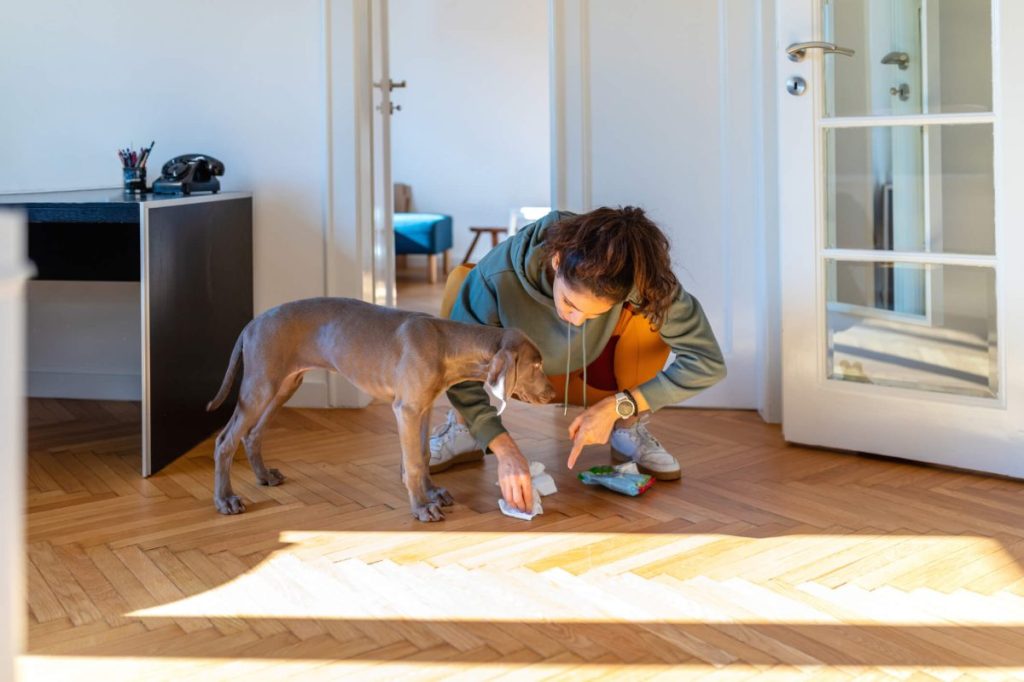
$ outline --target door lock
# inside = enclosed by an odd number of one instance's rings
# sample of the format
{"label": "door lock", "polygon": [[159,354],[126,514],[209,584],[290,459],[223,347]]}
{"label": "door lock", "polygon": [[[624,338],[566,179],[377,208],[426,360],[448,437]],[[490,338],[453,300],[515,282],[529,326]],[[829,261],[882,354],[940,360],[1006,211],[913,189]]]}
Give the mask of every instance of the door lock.
{"label": "door lock", "polygon": [[786,83],[787,92],[794,96],[800,96],[804,94],[806,90],[806,83],[805,79],[799,76],[795,76],[788,79]]}
{"label": "door lock", "polygon": [[889,91],[891,96],[899,96],[900,101],[908,101],[910,96],[910,86],[906,83],[902,83],[897,87],[895,86],[891,87]]}

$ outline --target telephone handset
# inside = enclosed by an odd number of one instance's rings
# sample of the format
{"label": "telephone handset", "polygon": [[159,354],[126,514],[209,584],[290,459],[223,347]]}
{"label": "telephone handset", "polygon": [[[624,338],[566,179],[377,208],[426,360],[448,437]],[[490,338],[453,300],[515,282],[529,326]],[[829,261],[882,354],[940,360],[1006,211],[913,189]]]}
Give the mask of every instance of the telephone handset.
{"label": "telephone handset", "polygon": [[152,191],[156,193],[179,193],[187,195],[193,192],[209,191],[215,193],[220,190],[220,183],[216,176],[223,175],[225,169],[223,163],[214,157],[203,154],[186,154],[172,158],[163,165],[161,178],[154,181]]}

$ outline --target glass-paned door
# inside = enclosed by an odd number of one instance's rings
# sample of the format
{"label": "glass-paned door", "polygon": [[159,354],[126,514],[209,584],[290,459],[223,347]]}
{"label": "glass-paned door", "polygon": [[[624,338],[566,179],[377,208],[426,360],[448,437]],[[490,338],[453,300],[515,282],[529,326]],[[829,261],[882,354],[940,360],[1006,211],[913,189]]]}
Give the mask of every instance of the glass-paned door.
{"label": "glass-paned door", "polygon": [[779,95],[780,202],[783,284],[784,433],[789,440],[913,458],[1024,476],[1023,431],[1012,423],[1019,410],[1006,383],[1016,375],[1017,324],[1004,318],[1024,311],[1008,308],[1009,284],[1017,275],[1003,264],[1018,240],[1001,239],[1018,200],[1005,196],[999,165],[1010,138],[1000,141],[1007,104],[1017,107],[1019,86],[1010,86],[1015,97],[997,109],[1005,71],[993,58],[994,37],[1008,28],[994,0],[781,0],[778,19],[779,73],[788,86]]}

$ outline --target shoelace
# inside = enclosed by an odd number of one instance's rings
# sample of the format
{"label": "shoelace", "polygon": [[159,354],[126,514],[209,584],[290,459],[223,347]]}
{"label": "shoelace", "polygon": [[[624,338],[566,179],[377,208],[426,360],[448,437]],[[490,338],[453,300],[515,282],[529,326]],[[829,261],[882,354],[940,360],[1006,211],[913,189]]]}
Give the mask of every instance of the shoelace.
{"label": "shoelace", "polygon": [[639,441],[638,445],[645,445],[657,448],[662,448],[662,446],[658,440],[646,428],[642,422],[638,422],[632,431],[636,434]]}
{"label": "shoelace", "polygon": [[456,422],[455,414],[453,410],[449,410],[447,417],[446,422],[437,429],[433,435],[434,437],[439,438],[444,437],[451,429]]}
{"label": "shoelace", "polygon": [[[563,416],[567,416],[568,400],[568,393],[571,357],[571,323],[567,321],[567,357],[565,377],[565,383],[563,393],[564,397],[563,412]],[[584,320],[582,328],[583,378],[583,408],[587,409],[587,398],[586,394],[587,382],[586,340],[586,320]]]}

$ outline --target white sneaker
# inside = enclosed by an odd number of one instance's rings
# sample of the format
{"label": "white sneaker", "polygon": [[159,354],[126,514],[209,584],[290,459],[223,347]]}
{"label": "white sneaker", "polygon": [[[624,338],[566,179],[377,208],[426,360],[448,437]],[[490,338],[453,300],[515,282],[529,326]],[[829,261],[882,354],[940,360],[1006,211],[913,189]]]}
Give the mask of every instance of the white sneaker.
{"label": "white sneaker", "polygon": [[630,427],[613,429],[610,441],[612,457],[620,461],[634,461],[641,472],[650,475],[659,480],[678,480],[681,475],[679,463],[646,428],[644,424],[638,420]]}
{"label": "white sneaker", "polygon": [[446,422],[435,430],[430,439],[430,453],[429,470],[431,474],[442,472],[457,464],[467,462],[482,460],[484,452],[465,425],[459,424],[456,420],[456,411],[452,408],[448,413]]}

